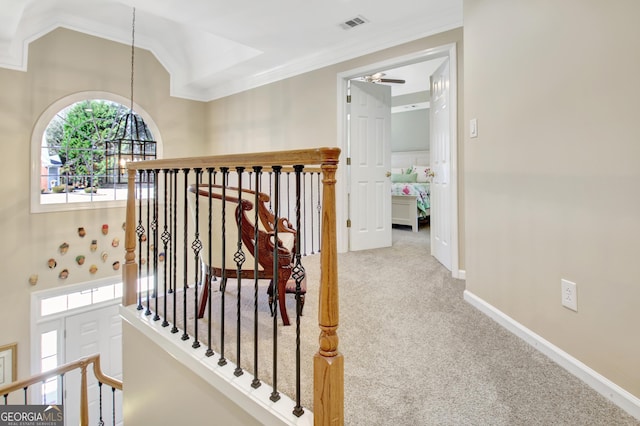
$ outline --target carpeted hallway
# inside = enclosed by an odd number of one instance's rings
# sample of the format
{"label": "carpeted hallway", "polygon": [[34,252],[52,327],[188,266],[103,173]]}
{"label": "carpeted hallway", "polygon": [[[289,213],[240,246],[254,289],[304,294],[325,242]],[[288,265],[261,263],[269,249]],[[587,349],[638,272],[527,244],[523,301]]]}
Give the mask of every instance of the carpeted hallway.
{"label": "carpeted hallway", "polygon": [[429,227],[423,225],[419,233],[413,233],[407,228],[393,229],[393,247],[362,252],[352,252],[339,255],[340,306],[340,349],[345,357],[345,420],[348,425],[626,425],[640,425],[639,421],[628,415],[546,357],[462,300],[465,282],[456,279],[429,254]]}
{"label": "carpeted hallway", "polygon": [[[394,425],[640,425],[639,421],[624,412],[545,356],[506,330],[463,300],[464,281],[451,278],[451,274],[430,255],[428,225],[423,225],[418,233],[411,232],[410,228],[393,228],[393,247],[338,254],[338,273],[340,298],[339,349],[345,359],[345,424],[357,426]],[[318,302],[319,258],[317,254],[302,258],[308,279],[307,299],[301,320],[302,406],[312,408],[313,373],[311,360],[318,348],[317,306]],[[284,327],[278,319],[278,390],[292,398],[295,394],[295,325]],[[266,305],[266,282],[259,292],[260,349],[265,351],[259,362],[259,376],[265,383],[271,383],[272,320]],[[253,291],[243,290],[242,365],[247,374],[253,374]],[[229,299],[227,304],[226,357],[236,363],[235,297],[237,284],[230,280],[225,293]],[[295,312],[294,300],[290,294],[287,300],[289,316]],[[214,334],[219,336],[218,313],[213,316]],[[207,319],[200,321],[202,334],[206,329]],[[214,343],[215,356],[221,356]],[[214,297],[219,299],[221,292],[215,292]]]}

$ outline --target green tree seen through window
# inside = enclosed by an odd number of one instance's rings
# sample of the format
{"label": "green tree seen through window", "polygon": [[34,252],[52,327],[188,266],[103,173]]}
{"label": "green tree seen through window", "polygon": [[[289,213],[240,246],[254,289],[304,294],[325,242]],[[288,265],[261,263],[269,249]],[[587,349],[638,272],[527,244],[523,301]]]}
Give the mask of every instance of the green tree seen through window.
{"label": "green tree seen through window", "polygon": [[51,204],[120,200],[126,198],[126,163],[130,161],[138,161],[156,158],[156,143],[144,120],[125,106],[116,102],[98,99],[88,99],[73,104],[59,111],[46,127],[41,147],[40,188],[40,204]]}

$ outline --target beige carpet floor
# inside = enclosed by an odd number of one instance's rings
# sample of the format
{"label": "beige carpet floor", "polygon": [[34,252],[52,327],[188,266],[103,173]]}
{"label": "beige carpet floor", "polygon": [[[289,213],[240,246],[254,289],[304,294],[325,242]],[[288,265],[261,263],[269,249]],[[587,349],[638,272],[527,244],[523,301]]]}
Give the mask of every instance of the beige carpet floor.
{"label": "beige carpet floor", "polygon": [[[340,303],[339,349],[345,357],[345,424],[352,425],[640,425],[638,421],[608,401],[555,363],[478,311],[463,300],[464,281],[457,280],[429,254],[429,226],[424,224],[417,234],[404,227],[393,230],[393,247],[340,254],[338,264]],[[317,284],[319,280],[319,255],[303,258],[308,278],[307,303],[301,320],[302,402],[305,407],[312,407],[312,356],[317,350]],[[276,330],[278,345],[277,389],[295,399],[295,324],[285,328],[278,319]],[[266,297],[266,283],[261,283],[259,291],[259,349],[258,375],[264,382],[273,383],[272,353],[273,321],[269,314]],[[241,363],[247,374],[253,374],[253,284],[242,282]],[[230,282],[226,292],[225,358],[237,362],[236,329],[237,284]],[[213,328],[214,356],[219,357],[220,310],[214,302]],[[288,296],[288,313],[293,317],[295,312],[293,296]],[[200,341],[207,342],[202,333],[208,321],[199,322]],[[190,293],[187,300],[193,304]]]}

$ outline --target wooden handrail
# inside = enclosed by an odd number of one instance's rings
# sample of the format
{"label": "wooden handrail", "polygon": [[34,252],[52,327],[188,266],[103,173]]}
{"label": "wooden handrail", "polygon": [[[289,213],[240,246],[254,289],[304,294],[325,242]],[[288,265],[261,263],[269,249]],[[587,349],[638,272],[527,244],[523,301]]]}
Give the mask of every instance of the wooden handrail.
{"label": "wooden handrail", "polygon": [[151,160],[136,162],[128,162],[126,167],[130,170],[150,169],[197,168],[205,169],[209,167],[232,167],[245,166],[249,172],[253,166],[269,167],[275,165],[281,166],[308,165],[337,164],[340,152],[339,148],[326,148],[321,148],[254,153],[248,154],[235,154],[215,156],[191,157],[172,159]]}
{"label": "wooden handrail", "polygon": [[60,366],[56,368],[30,377],[19,381],[13,382],[8,385],[0,387],[0,395],[7,395],[13,392],[25,389],[32,385],[43,382],[49,379],[77,369],[81,369],[81,377],[80,416],[80,426],[88,426],[89,422],[87,380],[86,371],[89,364],[93,364],[93,371],[95,376],[98,381],[115,389],[122,390],[123,386],[121,381],[108,376],[103,373],[100,367],[100,356],[95,354]]}
{"label": "wooden handrail", "polygon": [[98,381],[119,390],[122,390],[122,382],[114,378],[109,377],[102,372],[100,366],[100,356],[95,354],[57,367],[51,370],[37,374],[22,380],[13,382],[7,385],[0,387],[0,395],[6,395],[16,391],[21,390],[34,384],[43,382],[50,378],[55,377],[70,371],[80,368],[86,368],[89,364],[93,364],[93,372]]}

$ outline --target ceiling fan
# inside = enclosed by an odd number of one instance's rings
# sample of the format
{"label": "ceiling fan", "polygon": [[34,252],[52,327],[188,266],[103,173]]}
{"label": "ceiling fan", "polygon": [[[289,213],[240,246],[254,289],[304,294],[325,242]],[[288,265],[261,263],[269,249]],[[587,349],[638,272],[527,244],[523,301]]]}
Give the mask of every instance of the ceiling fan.
{"label": "ceiling fan", "polygon": [[389,83],[404,84],[406,80],[400,79],[398,79],[382,78],[387,74],[380,72],[377,73],[363,76],[363,80],[366,82],[377,83]]}

